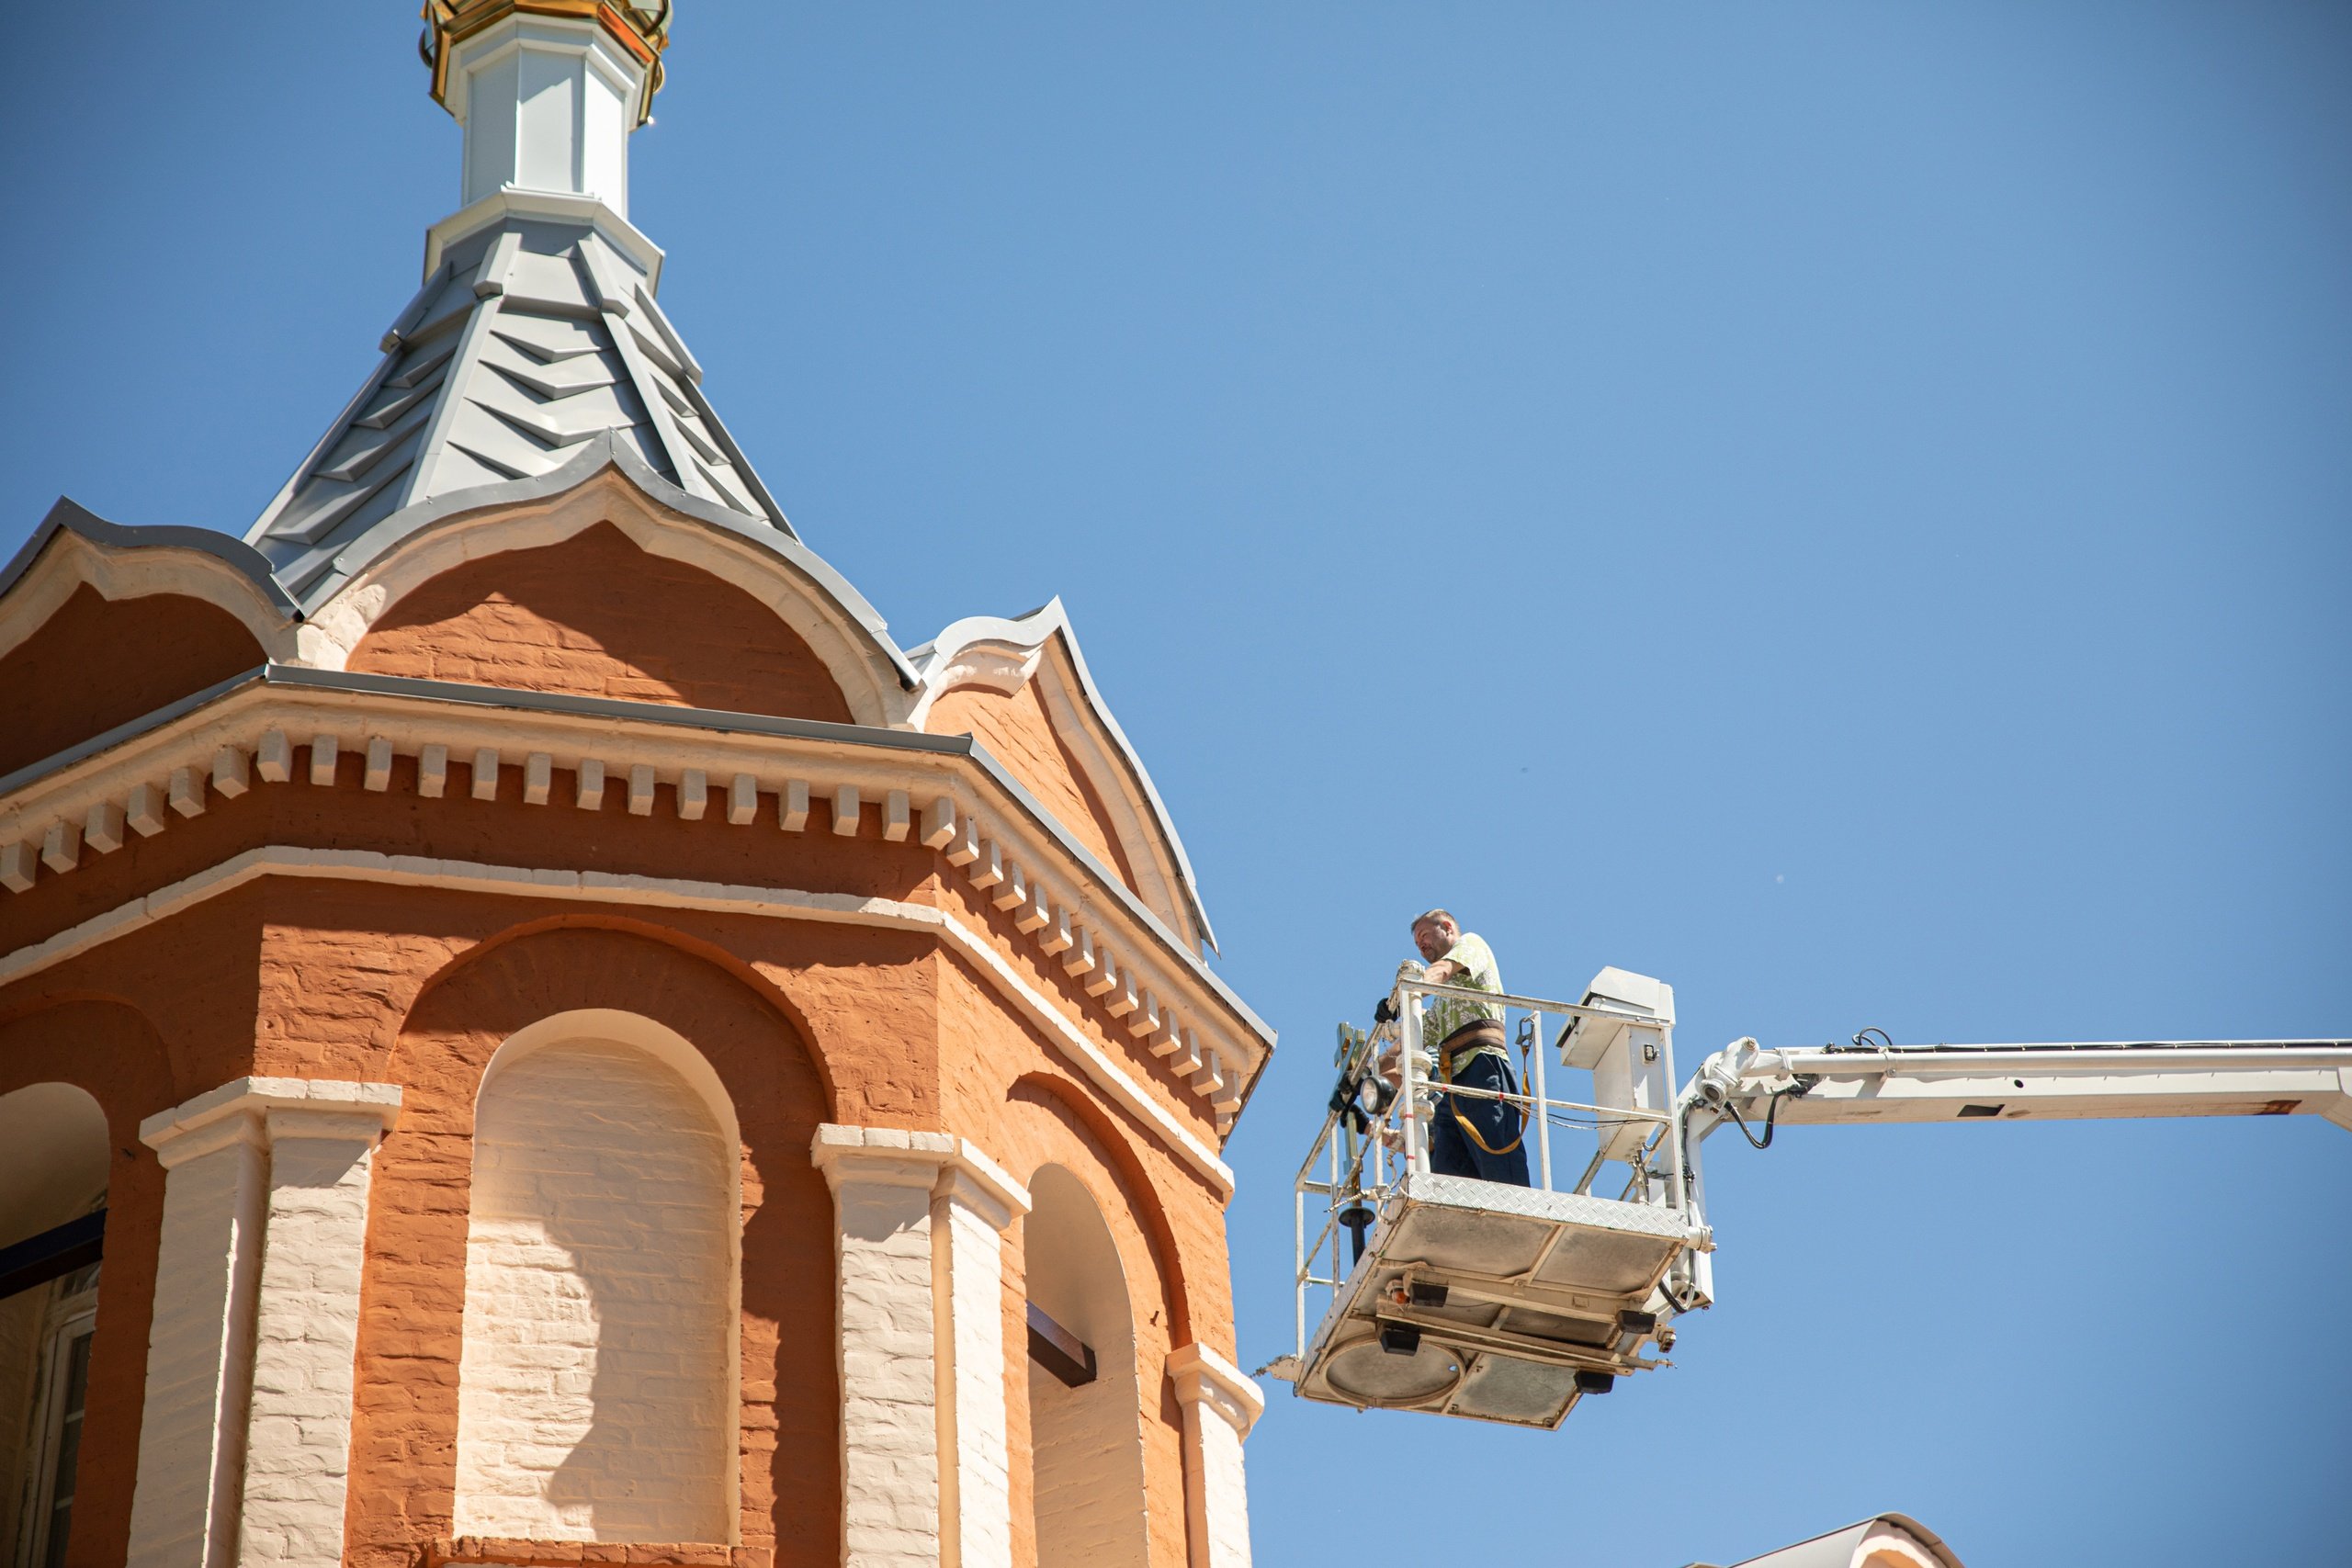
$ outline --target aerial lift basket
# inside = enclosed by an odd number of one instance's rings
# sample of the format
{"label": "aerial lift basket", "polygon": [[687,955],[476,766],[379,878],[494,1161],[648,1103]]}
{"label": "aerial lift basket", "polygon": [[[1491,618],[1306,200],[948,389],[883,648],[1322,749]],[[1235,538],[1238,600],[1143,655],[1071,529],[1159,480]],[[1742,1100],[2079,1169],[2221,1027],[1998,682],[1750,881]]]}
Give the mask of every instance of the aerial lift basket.
{"label": "aerial lift basket", "polygon": [[[1368,1034],[1342,1026],[1340,1087],[1295,1186],[1297,1352],[1276,1365],[1303,1397],[1352,1406],[1426,1411],[1523,1426],[1555,1427],[1585,1394],[1608,1392],[1616,1377],[1665,1364],[1654,1354],[1672,1346],[1672,1315],[1705,1301],[1708,1235],[1673,1127],[1672,989],[1657,981],[1607,968],[1575,1003],[1475,992],[1400,975],[1393,998],[1396,1018]],[[1420,1065],[1420,1001],[1435,995],[1476,998],[1516,1015],[1526,1070],[1512,1102],[1522,1114],[1532,1185],[1525,1188],[1431,1172],[1427,1160],[1431,1118],[1452,1113],[1442,1094],[1471,1098],[1481,1091],[1453,1088],[1434,1095]],[[1552,1099],[1544,1059],[1556,1050],[1561,1066],[1594,1075],[1590,1100]],[[1590,1155],[1575,1183],[1554,1182],[1555,1134]],[[1595,1194],[1593,1181],[1612,1162],[1631,1173],[1616,1197]],[[1392,1091],[1379,1070],[1383,1055],[1394,1055],[1400,1079]]]}

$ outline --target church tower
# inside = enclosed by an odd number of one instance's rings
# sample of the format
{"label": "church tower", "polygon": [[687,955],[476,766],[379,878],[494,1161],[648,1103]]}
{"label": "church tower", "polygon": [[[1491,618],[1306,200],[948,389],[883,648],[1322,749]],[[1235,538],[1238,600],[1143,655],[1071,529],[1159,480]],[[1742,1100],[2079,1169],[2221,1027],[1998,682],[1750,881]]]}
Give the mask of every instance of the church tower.
{"label": "church tower", "polygon": [[452,1564],[1235,1568],[1250,1560],[1241,1450],[1261,1397],[1235,1365],[1221,1151],[1274,1038],[1203,961],[1214,940],[1181,842],[1145,768],[1102,698],[1063,607],[962,620],[912,649],[797,535],[702,391],[700,367],[658,303],[664,254],[628,220],[628,143],[661,85],[669,0],[428,0],[431,91],[465,129],[460,208],[429,230],[422,288],[393,319],[374,368],[242,541],[192,526],[117,526],[62,501],[0,576],[0,1548],[28,1568],[433,1568]]}

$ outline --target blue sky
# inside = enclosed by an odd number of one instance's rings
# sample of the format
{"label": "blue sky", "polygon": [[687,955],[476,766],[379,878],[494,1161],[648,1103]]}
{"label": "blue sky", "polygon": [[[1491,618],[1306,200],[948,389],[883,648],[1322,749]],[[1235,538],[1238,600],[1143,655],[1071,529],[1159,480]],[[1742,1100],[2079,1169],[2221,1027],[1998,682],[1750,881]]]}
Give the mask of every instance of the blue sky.
{"label": "blue sky", "polygon": [[[1223,972],[1287,1038],[1234,1143],[1233,1260],[1247,1365],[1287,1348],[1288,1178],[1318,1116],[1333,1021],[1366,1010],[1416,909],[1442,900],[1494,942],[1516,988],[1563,994],[1611,962],[1676,984],[1684,1065],[1736,1035],[1814,1043],[1875,1023],[1909,1041],[2351,1032],[2352,11],[2287,5],[820,6],[687,0],[656,126],[636,139],[633,217],[671,253],[663,294],[732,429],[800,530],[916,644],[950,619],[1066,598],[1096,672],[1179,818],[1226,946]],[[1917,1514],[1978,1568],[2089,1561],[2183,1565],[2338,1556],[2352,1371],[2341,1349],[2352,1134],[2298,1120],[1791,1132],[1768,1154],[1711,1145],[1721,1305],[1686,1325],[1673,1370],[1623,1387],[1551,1436],[1303,1405],[1280,1388],[1249,1449],[1261,1562],[1353,1556],[1662,1567],[1737,1558],[1885,1507]],[[0,554],[63,491],[115,521],[245,527],[356,384],[415,277],[424,226],[456,205],[457,130],[427,98],[404,4],[154,7],[99,0],[20,17],[5,116],[11,373],[0,385]]]}

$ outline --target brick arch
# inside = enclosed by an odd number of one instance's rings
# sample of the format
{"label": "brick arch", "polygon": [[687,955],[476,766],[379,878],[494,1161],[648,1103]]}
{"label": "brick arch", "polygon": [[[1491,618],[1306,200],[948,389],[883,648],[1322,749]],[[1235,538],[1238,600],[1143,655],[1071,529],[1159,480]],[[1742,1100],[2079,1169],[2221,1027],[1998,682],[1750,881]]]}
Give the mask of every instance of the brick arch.
{"label": "brick arch", "polygon": [[1091,1185],[1069,1166],[1054,1161],[1039,1166],[1026,1179],[1033,1207],[1022,1223],[1021,1258],[1026,1302],[1091,1349],[1094,1377],[1074,1386],[1033,1360],[1026,1370],[1031,1516],[1038,1568],[1147,1568],[1148,1513],[1142,1393],[1148,1369],[1164,1355],[1138,1324],[1130,1269]]}
{"label": "brick arch", "polygon": [[346,660],[351,671],[849,723],[854,716],[840,685],[808,640],[752,594],[696,566],[641,549],[616,525],[601,522],[557,543],[509,550],[465,561],[410,589],[375,618]]}
{"label": "brick arch", "polygon": [[[507,946],[561,931],[600,931],[618,936],[637,938],[720,971],[760,1002],[781,1016],[819,1082],[825,1120],[836,1119],[840,1097],[828,1058],[812,1044],[821,1032],[796,1001],[759,970],[730,951],[713,942],[658,923],[600,911],[558,913],[517,923],[481,938],[453,956],[419,983],[408,1014],[395,1022],[384,1045],[388,1059],[436,988]],[[673,1028],[669,1019],[646,1007],[621,1007]],[[582,1001],[579,1007],[607,1005]],[[559,1007],[549,1011],[574,1010]]]}
{"label": "brick arch", "polygon": [[[771,994],[671,935],[563,920],[503,934],[469,950],[430,980],[408,1011],[390,1051],[386,1075],[404,1085],[403,1122],[378,1151],[359,1346],[347,1561],[375,1568],[411,1568],[424,1545],[452,1533],[471,1145],[476,1097],[484,1069],[503,1041],[545,1017],[593,1008],[638,1014],[684,1038],[707,1059],[737,1110],[741,1146],[741,1287],[738,1529],[743,1547],[775,1549],[778,1562],[833,1562],[839,1551],[831,1529],[811,1539],[804,1521],[839,1519],[838,1377],[832,1352],[833,1233],[831,1194],[808,1155],[816,1127],[830,1117],[830,1097],[802,1031]],[[798,1534],[777,1540],[779,1522],[798,1522]]]}
{"label": "brick arch", "polygon": [[[1009,1107],[1029,1107],[1061,1128],[1076,1146],[1054,1154],[1055,1139],[1025,1140],[1020,1148],[1004,1151],[1023,1173],[1048,1161],[1069,1165],[1068,1155],[1080,1151],[1100,1171],[1111,1191],[1098,1194],[1107,1214],[1121,1209],[1132,1219],[1148,1253],[1172,1346],[1182,1346],[1192,1341],[1191,1311],[1182,1260],[1167,1214],[1148,1175],[1114,1123],[1091,1094],[1067,1079],[1046,1073],[1030,1073],[1016,1080],[1005,1093]],[[1036,1127],[1036,1118],[1020,1118],[1029,1123]]]}
{"label": "brick arch", "polygon": [[[1136,1369],[1143,1444],[1149,1560],[1155,1562],[1185,1561],[1186,1531],[1181,1410],[1162,1370],[1165,1357],[1192,1339],[1189,1316],[1176,1251],[1152,1187],[1119,1134],[1080,1088],[1052,1074],[1031,1073],[1008,1087],[1003,1113],[992,1133],[1001,1145],[993,1152],[1024,1180],[1046,1165],[1059,1166],[1086,1187],[1119,1249],[1136,1328]],[[1021,1450],[1030,1451],[1024,1298],[1009,1272],[1007,1307],[1008,1423],[1016,1450],[1012,1486],[1014,1561],[1036,1560],[1035,1478]]]}
{"label": "brick arch", "polygon": [[90,1366],[85,1431],[73,1530],[69,1537],[65,1568],[96,1568],[122,1562],[127,1552],[165,1180],[160,1164],[138,1141],[137,1127],[144,1117],[178,1102],[174,1077],[161,1034],[141,1010],[115,998],[57,997],[0,1022],[0,1095],[42,1081],[69,1083],[96,1098],[107,1119],[110,1148],[106,1250]]}

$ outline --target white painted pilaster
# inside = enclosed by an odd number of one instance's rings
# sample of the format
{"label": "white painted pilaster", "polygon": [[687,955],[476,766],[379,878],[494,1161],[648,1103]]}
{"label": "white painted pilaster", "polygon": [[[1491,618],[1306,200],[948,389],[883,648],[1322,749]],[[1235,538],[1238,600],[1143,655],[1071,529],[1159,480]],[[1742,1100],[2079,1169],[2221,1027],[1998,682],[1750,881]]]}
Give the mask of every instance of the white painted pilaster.
{"label": "white painted pilaster", "polygon": [[844,1568],[1006,1568],[1010,1562],[1010,1507],[1006,1476],[1001,1230],[1029,1205],[1027,1192],[966,1141],[944,1134],[827,1124],[819,1129],[812,1154],[836,1195],[838,1245]]}
{"label": "white painted pilaster", "polygon": [[1173,1352],[1166,1365],[1183,1414],[1186,1491],[1191,1568],[1250,1568],[1250,1551],[1242,1442],[1265,1405],[1261,1392],[1236,1366],[1205,1346],[1195,1344]]}
{"label": "white painted pilaster", "polygon": [[939,1417],[944,1568],[1012,1568],[1003,1314],[1002,1232],[1032,1205],[1026,1190],[964,1144],[957,1161],[940,1169],[933,1206],[935,1326],[941,1365]]}
{"label": "white painted pilaster", "polygon": [[233,1551],[235,1509],[243,1450],[245,1395],[250,1387],[252,1314],[266,1198],[262,1129],[256,1117],[239,1115],[182,1129],[166,1114],[141,1127],[141,1139],[156,1149],[167,1173],[127,1562],[130,1568],[225,1568]]}
{"label": "white painted pilaster", "polygon": [[375,1141],[398,1114],[396,1085],[243,1077],[146,1121],[140,1133],[168,1171],[129,1554],[132,1568],[229,1568],[239,1563],[296,1563],[329,1568],[340,1562],[368,1160]]}
{"label": "white painted pilaster", "polygon": [[398,1114],[399,1090],[394,1085],[312,1083],[306,1105],[273,1104],[266,1113],[269,1204],[256,1303],[254,1378],[239,1534],[238,1568],[337,1568],[342,1560],[356,1360],[372,1154]]}

